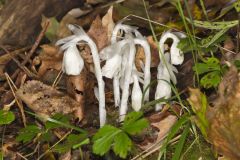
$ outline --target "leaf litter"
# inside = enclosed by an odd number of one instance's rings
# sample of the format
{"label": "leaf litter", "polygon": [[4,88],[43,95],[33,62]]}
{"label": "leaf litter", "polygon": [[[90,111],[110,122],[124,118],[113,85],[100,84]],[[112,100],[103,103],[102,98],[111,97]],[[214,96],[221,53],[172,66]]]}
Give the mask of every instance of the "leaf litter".
{"label": "leaf litter", "polygon": [[[45,44],[41,46],[40,55],[35,55],[33,60],[29,60],[31,64],[28,66],[33,72],[37,73],[37,80],[31,80],[22,84],[24,80],[24,76],[19,76],[16,83],[19,88],[16,93],[19,99],[21,99],[31,111],[38,115],[45,117],[50,117],[57,113],[70,114],[81,121],[79,125],[89,128],[90,132],[95,132],[99,125],[98,118],[97,98],[94,94],[94,88],[97,84],[97,80],[94,76],[95,72],[94,68],[93,59],[90,48],[83,43],[78,44],[77,46],[84,61],[84,68],[80,75],[74,76],[68,76],[61,73],[63,52],[53,44],[56,40],[72,35],[71,32],[67,29],[66,24],[78,24],[81,22],[72,15],[67,14],[58,26],[55,18],[50,20],[52,24],[46,35],[52,44]],[[197,114],[198,109],[195,117],[189,118],[199,127],[202,132],[201,118],[205,118],[209,121],[205,130],[207,140],[212,143],[218,152],[232,159],[239,159],[238,150],[240,150],[238,142],[238,126],[235,122],[239,120],[238,93],[238,78],[236,69],[231,69],[221,80],[218,90],[218,98],[213,102],[213,106],[207,106],[207,114],[201,111],[201,114]],[[143,133],[147,135],[150,134],[149,138],[145,135],[144,140],[136,141],[137,146],[143,151],[165,139],[172,127],[178,120],[179,114],[171,113],[167,103],[160,113],[151,112],[151,114],[144,115],[150,122],[151,133]],[[111,7],[103,18],[98,15],[92,23],[87,33],[95,42],[99,51],[110,44],[111,34],[114,28],[113,13],[113,8],[118,10],[123,9],[128,13],[132,10],[136,13],[137,11],[132,8],[136,2],[132,1],[130,5],[125,4],[118,4],[114,7]],[[109,123],[118,124],[116,109],[114,109],[114,95],[112,85],[110,79],[104,79],[105,83],[105,92],[107,108],[108,116],[110,116]],[[186,60],[182,66],[178,67],[179,71],[178,78],[179,82],[178,86],[181,90],[192,85],[192,76],[186,77],[192,70],[192,56]],[[154,41],[152,36],[148,36],[147,40],[150,45],[151,51],[151,70],[155,69],[155,73],[152,73],[153,78],[156,73],[156,69],[160,61],[159,58],[158,44]],[[221,24],[225,26],[228,22],[215,25],[209,24],[201,20],[203,17],[198,5],[192,3],[190,6],[195,18],[200,21],[193,21],[196,26],[204,27],[209,26],[221,29]],[[145,55],[142,47],[137,46],[137,52],[135,58],[136,70],[141,71],[145,62]],[[13,59],[6,54],[0,57],[1,62],[0,73],[2,75],[6,69],[6,65]],[[225,43],[224,47],[229,50],[234,50],[234,43],[230,37]],[[153,19],[162,22],[170,22],[165,16],[161,18],[157,15]],[[14,57],[25,57],[23,51],[14,52]],[[168,6],[166,14],[173,15],[172,9],[167,2],[165,5]],[[234,54],[233,58],[225,57],[222,61],[233,61],[237,59]],[[104,3],[104,1],[88,1],[93,5]],[[205,5],[210,6],[215,5],[218,3],[207,1]],[[120,148],[119,155],[126,156],[126,152]],[[190,100],[194,100],[192,96],[197,93],[190,90]],[[65,154],[67,160],[71,158],[71,152]],[[147,6],[159,8],[163,6],[153,6],[149,3]],[[147,27],[143,24],[137,24],[142,28]],[[211,41],[206,44],[208,46],[215,42]],[[200,101],[194,101],[195,107]],[[144,8],[141,5],[137,5],[138,8]],[[133,19],[131,23],[139,22]],[[175,106],[174,101],[169,106]],[[6,149],[3,154],[10,155],[8,154]],[[153,101],[153,94],[149,96]],[[157,32],[162,30],[160,29],[156,27]],[[117,13],[120,18],[122,13]],[[103,61],[100,66],[104,66]],[[231,149],[236,147],[236,151]],[[170,44],[167,48],[171,48]]]}

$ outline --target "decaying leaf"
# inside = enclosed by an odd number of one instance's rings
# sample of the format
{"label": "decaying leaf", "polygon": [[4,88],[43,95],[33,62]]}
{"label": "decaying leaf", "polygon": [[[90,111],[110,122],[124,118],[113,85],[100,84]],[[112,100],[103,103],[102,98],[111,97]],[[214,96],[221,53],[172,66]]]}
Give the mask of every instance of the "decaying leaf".
{"label": "decaying leaf", "polygon": [[[78,102],[79,102],[82,107],[84,107],[85,90],[86,76],[86,71],[83,70],[80,75],[76,76],[68,76],[67,83],[67,90],[68,94]],[[82,111],[81,112],[82,114]]]}
{"label": "decaying leaf", "polygon": [[[150,46],[151,52],[151,67],[156,67],[158,66],[160,61],[159,56],[158,46],[157,45],[155,41],[154,41],[152,36],[148,36],[147,39],[148,42]],[[145,64],[145,56],[144,49],[142,47],[138,46],[135,59],[135,63],[138,70],[141,71],[142,67],[142,63]]]}
{"label": "decaying leaf", "polygon": [[53,88],[38,81],[33,80],[27,82],[19,89],[18,89],[16,93],[19,98],[25,103],[26,103],[28,107],[34,111],[35,113],[44,117],[49,117],[57,113],[66,114],[73,114],[75,118],[79,118],[79,120],[82,120],[83,116],[82,112],[82,108],[81,104],[77,102],[65,94]]}
{"label": "decaying leaf", "polygon": [[96,44],[99,50],[100,50],[107,46],[108,44],[108,29],[103,26],[102,21],[100,17],[101,16],[97,16],[95,20],[93,21],[89,30],[87,33],[94,41]]}
{"label": "decaying leaf", "polygon": [[113,20],[113,6],[111,6],[106,14],[102,19],[102,23],[103,27],[107,28],[108,42],[110,42],[110,38],[115,25],[114,21]]}
{"label": "decaying leaf", "polygon": [[240,160],[240,154],[239,152],[240,148],[240,119],[240,83],[239,78],[236,67],[231,67],[227,74],[224,77],[219,87],[219,97],[216,102],[213,108],[208,115],[209,126],[208,137],[209,141],[213,144],[217,151],[222,154],[226,157],[232,160]]}
{"label": "decaying leaf", "polygon": [[5,141],[3,145],[1,150],[4,156],[4,158],[9,159],[17,159],[17,154],[14,150],[13,148],[16,147],[17,143],[14,139],[5,139]]}
{"label": "decaying leaf", "polygon": [[198,89],[194,89],[190,88],[190,97],[187,99],[190,104],[195,115],[191,117],[191,120],[195,122],[196,124],[200,129],[204,137],[207,137],[207,134],[208,122],[206,118],[206,113],[208,105],[206,96]]}
{"label": "decaying leaf", "polygon": [[224,77],[219,86],[218,91],[218,97],[213,104],[213,107],[208,106],[205,95],[201,93],[199,89],[191,89],[191,95],[188,100],[193,108],[196,115],[194,118],[194,120],[209,142],[212,143],[215,148],[219,153],[232,160],[236,160],[240,159],[240,152],[239,154],[240,146],[240,137],[239,133],[240,125],[240,111],[239,113],[240,107],[240,83],[238,73],[236,67],[231,67]]}
{"label": "decaying leaf", "polygon": [[155,128],[157,130],[156,133],[157,136],[155,140],[154,141],[144,142],[144,145],[139,145],[140,148],[144,150],[157,143],[158,143],[164,139],[167,135],[171,128],[175,123],[177,120],[177,116],[173,115],[166,109],[165,108],[162,112],[158,113],[156,113],[152,115],[148,118],[151,123],[152,128]]}
{"label": "decaying leaf", "polygon": [[151,48],[151,67],[156,67],[158,66],[160,61],[159,56],[159,52],[158,47],[152,36],[148,36],[150,37],[147,37],[147,40]]}
{"label": "decaying leaf", "polygon": [[157,128],[158,130],[159,128],[158,138],[157,136],[157,141],[159,141],[163,139],[164,137],[165,139],[165,137],[170,130],[173,125],[174,125],[177,120],[177,116],[171,115],[168,116],[159,122],[153,123],[151,124],[152,126]]}
{"label": "decaying leaf", "polygon": [[58,47],[49,45],[41,45],[42,51],[39,56],[39,57],[34,58],[36,62],[38,58],[39,62],[40,60],[41,65],[38,71],[38,75],[39,77],[43,76],[46,72],[46,71],[50,69],[61,70],[62,66],[62,60],[63,54],[59,53],[61,52]]}

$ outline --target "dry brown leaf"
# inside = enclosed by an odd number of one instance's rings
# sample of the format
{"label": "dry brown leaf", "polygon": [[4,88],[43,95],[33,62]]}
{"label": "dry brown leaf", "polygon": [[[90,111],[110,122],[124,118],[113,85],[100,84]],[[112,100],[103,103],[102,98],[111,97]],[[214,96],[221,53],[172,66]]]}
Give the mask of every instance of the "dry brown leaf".
{"label": "dry brown leaf", "polygon": [[86,72],[87,71],[83,70],[80,75],[76,76],[68,76],[67,79],[67,90],[68,94],[78,102],[80,102],[79,103],[81,107],[82,108],[78,114],[79,116],[83,117],[84,115],[84,109],[85,97],[86,93],[85,95],[86,73]]}
{"label": "dry brown leaf", "polygon": [[144,150],[163,140],[167,135],[171,128],[175,123],[177,120],[177,116],[170,114],[171,113],[166,110],[168,109],[164,109],[162,112],[158,113],[156,113],[152,115],[148,118],[150,122],[152,127],[156,129],[157,129],[157,134],[156,132],[157,138],[153,141],[145,142],[144,145],[139,145],[140,148]]}
{"label": "dry brown leaf", "polygon": [[[153,37],[148,35],[147,40],[150,46],[151,52],[151,67],[156,67],[158,66],[160,61],[159,58],[159,54],[157,45],[153,39]],[[141,69],[141,63],[145,64],[145,55],[144,50],[143,48],[139,46],[137,49],[135,60],[135,63],[138,70],[139,72]]]}
{"label": "dry brown leaf", "polygon": [[135,58],[135,64],[138,71],[141,71],[142,70],[141,63],[145,64],[145,56],[144,49],[141,47],[137,47],[137,50]]}
{"label": "dry brown leaf", "polygon": [[4,156],[4,158],[9,159],[17,159],[17,154],[14,150],[16,144],[17,146],[17,142],[13,139],[4,139],[4,143],[1,150]]}
{"label": "dry brown leaf", "polygon": [[153,123],[151,124],[152,126],[157,128],[158,130],[159,128],[158,137],[157,135],[157,139],[158,143],[160,141],[164,138],[165,138],[165,137],[170,130],[173,125],[174,125],[177,120],[177,116],[171,115],[168,116],[159,122]]}
{"label": "dry brown leaf", "polygon": [[38,81],[32,80],[33,81],[29,81],[19,88],[16,93],[19,98],[25,103],[26,103],[28,107],[34,111],[35,113],[44,117],[48,117],[53,115],[57,113],[66,114],[73,114],[77,119],[78,117],[80,121],[83,117],[82,116],[82,108],[81,104],[77,102],[68,96],[52,87],[44,84],[43,83]]}
{"label": "dry brown leaf", "polygon": [[115,24],[113,20],[113,6],[111,6],[106,14],[102,19],[102,23],[103,27],[107,28],[108,42],[110,42],[112,32],[114,28]]}
{"label": "dry brown leaf", "polygon": [[147,39],[148,42],[150,46],[151,50],[151,67],[157,67],[160,61],[159,56],[159,54],[158,47],[154,40],[152,36],[148,36]]}
{"label": "dry brown leaf", "polygon": [[95,20],[93,21],[89,30],[87,33],[93,40],[96,44],[98,48],[98,50],[100,50],[107,46],[108,44],[108,30],[107,28],[103,26],[102,21],[100,17],[101,16],[97,16]]}
{"label": "dry brown leaf", "polygon": [[219,153],[232,160],[240,160],[240,133],[239,135],[240,129],[240,82],[237,70],[235,67],[231,67],[230,69],[224,77],[222,81],[219,86],[219,97],[216,102],[213,108],[209,107],[209,109],[207,117],[209,122],[208,139],[214,146]]}
{"label": "dry brown leaf", "polygon": [[40,61],[41,65],[38,71],[38,76],[41,77],[45,74],[47,70],[52,69],[59,70],[57,71],[61,70],[62,66],[62,60],[63,54],[62,54],[57,46],[45,45],[41,45],[42,51],[39,56],[35,58],[35,61]]}
{"label": "dry brown leaf", "polygon": [[67,151],[66,153],[61,154],[61,157],[60,155],[59,160],[71,160],[72,155],[71,157],[71,151]]}

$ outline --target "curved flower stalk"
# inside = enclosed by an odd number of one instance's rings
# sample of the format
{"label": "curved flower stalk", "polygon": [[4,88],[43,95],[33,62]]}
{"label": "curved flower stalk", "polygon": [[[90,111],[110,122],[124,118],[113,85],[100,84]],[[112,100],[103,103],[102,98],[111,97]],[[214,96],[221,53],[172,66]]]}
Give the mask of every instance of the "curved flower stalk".
{"label": "curved flower stalk", "polygon": [[119,21],[121,22],[117,23],[113,30],[111,38],[111,42],[112,44],[116,42],[117,42],[118,33],[119,31],[123,31],[128,34],[133,35],[134,33],[135,37],[141,38],[143,37],[141,33],[137,30],[137,27],[130,26],[128,25],[122,24],[123,21]]}
{"label": "curved flower stalk", "polygon": [[[169,70],[171,69],[170,67],[165,65],[163,61],[161,61],[158,66],[158,72],[157,76],[158,82],[155,94],[155,100],[162,98],[163,98],[167,99],[171,97],[171,93],[170,78]],[[166,103],[164,102],[160,102],[155,105],[155,110],[157,111],[162,109],[162,105]],[[166,63],[169,63],[170,58],[168,53],[167,52],[164,56]]]}
{"label": "curved flower stalk", "polygon": [[[99,108],[100,122],[100,126],[102,126],[105,124],[106,120],[105,100],[104,86],[104,82],[102,76],[101,68],[100,65],[100,61],[96,44],[94,42],[84,31],[80,26],[68,25],[68,28],[76,35],[68,37],[58,41],[56,44],[58,45],[65,44],[61,47],[63,48],[67,47],[70,44],[71,47],[71,44],[76,46],[80,41],[83,41],[87,43],[92,53],[95,71],[95,73],[97,80],[98,84],[99,102]],[[74,66],[76,65],[74,64],[68,64]],[[69,42],[66,41],[70,40],[69,41]],[[63,54],[68,54],[66,53],[65,53]]]}
{"label": "curved flower stalk", "polygon": [[[144,76],[144,83],[143,90],[145,90],[150,83],[151,79],[150,67],[151,59],[151,55],[150,46],[147,41],[146,39],[142,38],[135,38],[134,41],[134,43],[142,46],[144,50],[145,56],[146,58],[145,59]],[[146,93],[145,91],[144,101],[149,101],[149,89],[147,89]]]}
{"label": "curved flower stalk", "polygon": [[[161,98],[170,98],[171,96],[171,92],[170,79],[175,85],[177,82],[176,77],[174,73],[175,72],[177,72],[177,69],[171,64],[178,65],[182,64],[184,60],[184,56],[182,51],[181,50],[177,48],[177,46],[179,42],[179,38],[183,38],[187,36],[179,32],[174,32],[172,33],[168,31],[163,34],[160,40],[159,44],[161,52],[160,57],[161,61],[158,67],[158,74],[157,76],[158,80],[158,84],[156,90],[155,96],[155,100]],[[164,45],[165,41],[170,37],[173,41],[172,45],[170,49],[170,56],[168,53],[164,54]],[[166,104],[163,102],[156,104],[155,109],[157,110],[161,110],[162,108],[162,104]]]}
{"label": "curved flower stalk", "polygon": [[171,64],[178,65],[182,64],[184,60],[184,56],[182,51],[181,50],[177,48],[178,42],[179,44],[180,39],[179,39],[177,35],[180,35],[178,36],[183,36],[182,33],[179,32],[178,34],[178,31],[176,36],[176,31],[175,34],[170,32],[170,31],[167,32],[163,33],[162,37],[161,38],[159,43],[162,55],[163,53],[164,55],[164,44],[166,40],[170,38],[170,39],[174,40],[173,41],[172,45],[170,49],[171,60]]}

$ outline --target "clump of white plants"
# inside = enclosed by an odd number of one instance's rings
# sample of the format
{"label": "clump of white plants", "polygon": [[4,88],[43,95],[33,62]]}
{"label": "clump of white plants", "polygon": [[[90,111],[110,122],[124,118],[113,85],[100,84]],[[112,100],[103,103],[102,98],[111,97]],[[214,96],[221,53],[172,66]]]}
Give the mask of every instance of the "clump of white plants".
{"label": "clump of white plants", "polygon": [[[103,49],[98,53],[97,47],[93,40],[88,36],[80,26],[68,25],[68,27],[73,33],[73,35],[60,40],[55,44],[61,46],[61,48],[64,52],[62,70],[68,75],[79,75],[84,67],[84,62],[77,48],[78,44],[83,41],[89,45],[93,58],[95,73],[98,83],[98,87],[94,91],[99,101],[100,126],[103,126],[106,122],[105,96],[103,76],[113,79],[114,98],[115,106],[119,108],[120,121],[123,120],[128,109],[128,103],[130,84],[133,84],[131,99],[132,108],[136,111],[141,110],[142,100],[149,101],[149,88],[147,88],[151,80],[150,68],[151,58],[151,53],[149,44],[144,36],[136,28],[122,23],[122,20],[114,27],[111,38],[111,44]],[[177,81],[174,73],[178,70],[172,65],[179,65],[183,63],[184,57],[182,51],[177,48],[177,44],[179,43],[179,39],[186,36],[178,32],[170,32],[168,31],[163,34],[160,40],[159,44],[161,54],[160,55],[161,60],[158,67],[158,76],[157,74],[158,82],[155,95],[155,99],[164,98],[166,99],[171,97],[171,91],[170,80],[176,85]],[[135,64],[136,45],[143,47],[145,55],[145,63],[142,63],[142,71],[138,71]],[[173,43],[170,49],[170,53],[165,53],[164,44],[168,38],[172,38]],[[164,102],[156,104],[156,110],[160,110]],[[101,69],[100,64],[100,60],[105,61],[105,65]],[[144,83],[142,88],[139,83]],[[143,91],[146,90],[144,97],[143,96]]]}
{"label": "clump of white plants", "polygon": [[[135,111],[139,111],[141,109],[142,99],[143,93],[142,95],[142,90],[139,83],[142,81],[142,77],[144,78],[143,83],[143,90],[147,88],[147,86],[150,82],[151,75],[150,72],[150,68],[151,56],[150,47],[145,37],[142,36],[140,32],[136,29],[138,28],[123,24],[120,21],[114,28],[111,39],[111,45],[103,49],[100,53],[102,60],[106,60],[106,64],[102,67],[103,76],[114,79],[113,80],[114,95],[115,107],[120,106],[119,112],[120,116],[120,120],[123,120],[128,108],[129,88],[130,84],[133,83],[133,87],[131,97],[132,102],[132,106]],[[137,70],[135,64],[136,45],[139,45],[143,47],[146,59],[145,60],[145,65],[142,73]],[[149,88],[144,96],[144,100],[147,101],[149,100]],[[125,36],[118,36],[120,32],[123,32]],[[122,90],[122,97],[120,94],[120,87]]]}

